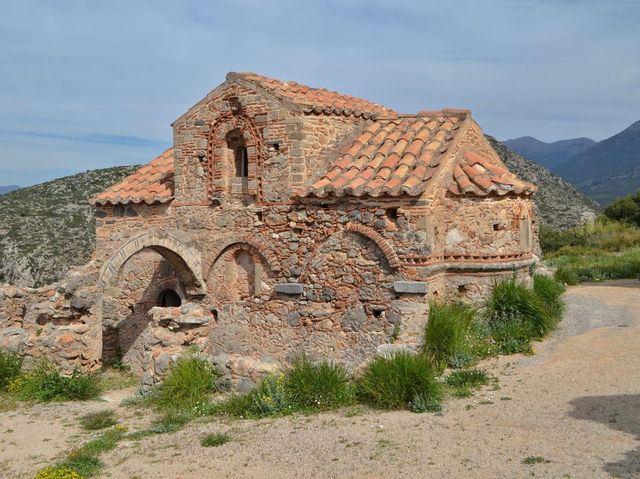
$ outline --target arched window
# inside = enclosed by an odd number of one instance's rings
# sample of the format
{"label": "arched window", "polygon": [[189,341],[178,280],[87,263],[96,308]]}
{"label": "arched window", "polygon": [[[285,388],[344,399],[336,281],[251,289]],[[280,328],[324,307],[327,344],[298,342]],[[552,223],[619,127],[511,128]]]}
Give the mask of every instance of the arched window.
{"label": "arched window", "polygon": [[248,167],[249,163],[248,152],[243,132],[238,128],[227,133],[226,138],[227,147],[229,151],[233,156],[235,171],[235,177],[240,178],[248,178]]}
{"label": "arched window", "polygon": [[181,299],[177,292],[172,289],[165,289],[159,294],[158,299],[158,305],[162,307],[177,307],[181,306]]}
{"label": "arched window", "polygon": [[241,146],[234,151],[235,161],[236,177],[248,177],[248,156],[247,147]]}

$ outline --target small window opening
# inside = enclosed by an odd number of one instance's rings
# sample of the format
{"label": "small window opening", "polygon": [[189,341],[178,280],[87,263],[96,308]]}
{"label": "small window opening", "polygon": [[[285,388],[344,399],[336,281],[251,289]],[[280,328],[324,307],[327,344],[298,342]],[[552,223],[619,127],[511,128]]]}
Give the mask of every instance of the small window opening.
{"label": "small window opening", "polygon": [[380,310],[374,309],[372,312],[374,317],[377,318],[379,318],[381,316],[382,310]]}
{"label": "small window opening", "polygon": [[273,146],[273,147],[275,151],[279,151],[280,147],[281,146],[277,143],[276,142]]}
{"label": "small window opening", "polygon": [[500,230],[500,224],[493,224],[493,230],[496,231]]}
{"label": "small window opening", "polygon": [[262,222],[263,220],[263,213],[261,212],[256,212],[256,216],[258,221]]}
{"label": "small window opening", "polygon": [[214,322],[217,322],[218,320],[218,313],[217,309],[212,309],[212,314]]}
{"label": "small window opening", "polygon": [[390,209],[386,209],[386,214],[389,219],[394,221],[398,219],[398,209],[396,208],[388,208]]}
{"label": "small window opening", "polygon": [[246,147],[238,147],[235,151],[235,157],[236,177],[248,177],[248,152]]}
{"label": "small window opening", "polygon": [[159,306],[164,307],[177,307],[181,306],[181,299],[177,292],[171,289],[166,289],[161,292],[158,298],[158,302]]}
{"label": "small window opening", "polygon": [[458,288],[458,293],[461,294],[465,294],[468,290],[466,286],[467,285],[459,285]]}

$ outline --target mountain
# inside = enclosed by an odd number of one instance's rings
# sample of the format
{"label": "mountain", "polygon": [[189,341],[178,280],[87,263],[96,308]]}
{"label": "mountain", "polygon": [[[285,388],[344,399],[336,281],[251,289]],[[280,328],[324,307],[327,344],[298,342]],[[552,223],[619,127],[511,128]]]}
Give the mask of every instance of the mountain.
{"label": "mountain", "polygon": [[541,221],[559,228],[567,228],[584,223],[588,219],[592,219],[600,213],[601,209],[599,205],[568,182],[537,163],[515,152],[491,136],[486,136],[509,170],[520,178],[537,185],[539,189],[532,199],[538,208]]}
{"label": "mountain", "polygon": [[56,281],[71,267],[87,263],[95,245],[95,224],[94,209],[86,200],[135,171],[137,166],[124,166],[86,172],[29,187],[19,189],[0,196],[0,282],[8,282],[24,286],[38,286]]}
{"label": "mountain", "polygon": [[558,141],[550,143],[546,143],[529,136],[526,136],[508,140],[501,142],[515,152],[538,163],[554,172],[557,165],[593,146],[596,142],[588,138],[578,138]]}
{"label": "mountain", "polygon": [[616,198],[636,193],[640,188],[640,121],[634,123],[623,131],[594,145],[586,150],[572,157],[555,167],[555,171],[602,205],[606,205]]}
{"label": "mountain", "polygon": [[0,186],[0,195],[5,194],[18,189],[21,187],[17,185],[7,185],[5,186]]}

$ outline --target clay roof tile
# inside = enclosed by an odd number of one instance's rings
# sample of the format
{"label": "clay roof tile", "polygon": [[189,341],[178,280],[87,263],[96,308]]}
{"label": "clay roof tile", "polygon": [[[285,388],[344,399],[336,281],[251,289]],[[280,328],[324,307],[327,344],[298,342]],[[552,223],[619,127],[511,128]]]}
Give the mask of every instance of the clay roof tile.
{"label": "clay roof tile", "polygon": [[89,200],[90,204],[116,204],[139,203],[165,203],[171,201],[174,196],[174,163],[173,148],[170,148],[148,164],[143,166],[134,173]]}
{"label": "clay roof tile", "polygon": [[313,88],[293,82],[286,82],[261,76],[254,73],[239,73],[231,72],[226,77],[231,80],[238,78],[242,80],[251,82],[270,91],[270,93],[304,107],[306,112],[318,114],[340,114],[356,116],[396,116],[394,111],[381,105],[355,97],[324,89]]}

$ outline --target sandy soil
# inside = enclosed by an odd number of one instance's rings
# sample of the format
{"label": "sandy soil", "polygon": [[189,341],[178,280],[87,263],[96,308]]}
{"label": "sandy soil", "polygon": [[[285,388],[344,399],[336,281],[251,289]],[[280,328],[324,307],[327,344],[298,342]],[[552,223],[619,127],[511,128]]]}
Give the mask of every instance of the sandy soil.
{"label": "sandy soil", "polygon": [[[470,398],[447,400],[442,415],[403,412],[381,413],[357,407],[310,417],[301,416],[255,421],[221,421],[217,419],[195,422],[179,432],[120,443],[117,449],[101,456],[106,465],[101,477],[129,478],[308,477],[541,477],[609,477],[640,478],[640,281],[617,281],[573,287],[564,295],[569,309],[560,329],[544,342],[535,344],[535,357],[510,356],[489,360],[481,365],[498,378],[497,386],[487,386]],[[54,462],[64,452],[90,437],[78,427],[77,416],[108,407],[116,408],[121,423],[134,430],[148,426],[151,414],[118,407],[123,391],[106,397],[107,402],[72,403],[25,406],[0,414],[0,477],[32,477],[38,469]],[[199,439],[210,432],[228,432],[234,440],[220,447],[201,448]],[[529,465],[522,461],[533,456],[542,461]]]}

